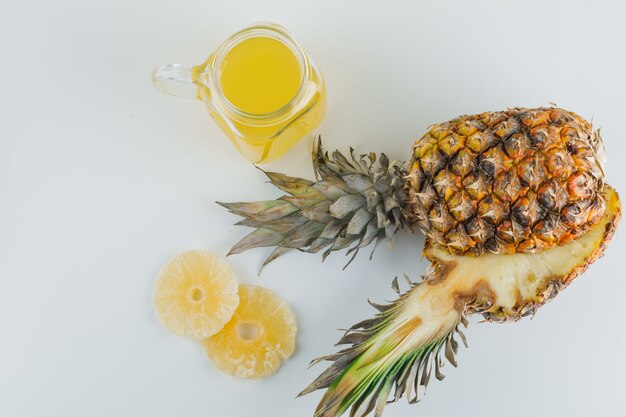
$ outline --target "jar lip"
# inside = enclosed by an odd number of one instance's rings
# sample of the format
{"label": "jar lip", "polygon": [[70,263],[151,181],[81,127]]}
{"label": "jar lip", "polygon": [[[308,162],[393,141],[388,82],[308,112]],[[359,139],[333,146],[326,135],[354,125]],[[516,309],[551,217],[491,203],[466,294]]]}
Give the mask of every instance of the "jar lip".
{"label": "jar lip", "polygon": [[[283,114],[287,117],[290,112],[306,93],[306,88],[310,75],[310,63],[307,54],[293,36],[283,27],[277,24],[268,22],[261,22],[247,27],[237,32],[223,42],[215,53],[212,65],[206,67],[205,72],[214,95],[232,112],[238,116],[248,119],[265,119],[279,117]],[[255,37],[268,37],[279,41],[289,48],[296,57],[300,65],[300,84],[297,91],[291,99],[283,106],[274,111],[267,113],[250,113],[242,110],[229,101],[222,91],[220,80],[222,62],[228,53],[237,45],[243,41]]]}

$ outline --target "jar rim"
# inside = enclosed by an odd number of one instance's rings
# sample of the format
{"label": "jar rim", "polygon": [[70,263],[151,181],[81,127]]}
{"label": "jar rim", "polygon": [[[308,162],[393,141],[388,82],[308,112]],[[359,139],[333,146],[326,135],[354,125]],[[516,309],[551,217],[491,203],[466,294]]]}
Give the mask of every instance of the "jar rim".
{"label": "jar rim", "polygon": [[[303,97],[306,93],[306,88],[310,75],[310,63],[307,54],[293,36],[283,27],[277,24],[268,22],[262,22],[247,27],[237,32],[224,41],[214,54],[213,65],[205,67],[205,75],[208,79],[214,98],[219,97],[219,101],[231,112],[240,117],[261,120],[278,117],[282,119],[281,115],[288,117],[290,112]],[[285,105],[271,112],[265,113],[252,113],[244,111],[233,104],[223,93],[220,81],[222,63],[226,56],[235,46],[248,39],[257,37],[265,37],[277,40],[287,47],[294,54],[300,65],[300,84],[296,93]]]}

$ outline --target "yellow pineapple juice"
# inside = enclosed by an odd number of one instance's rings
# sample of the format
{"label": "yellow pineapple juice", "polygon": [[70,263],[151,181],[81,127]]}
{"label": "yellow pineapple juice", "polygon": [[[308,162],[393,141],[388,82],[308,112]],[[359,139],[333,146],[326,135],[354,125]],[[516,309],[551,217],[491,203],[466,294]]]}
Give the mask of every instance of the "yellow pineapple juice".
{"label": "yellow pineapple juice", "polygon": [[193,67],[175,64],[162,66],[155,69],[152,79],[156,88],[171,95],[188,98],[199,98],[204,102],[213,118],[239,151],[249,160],[256,163],[265,163],[280,157],[299,140],[310,137],[311,131],[320,125],[325,115],[325,88],[322,75],[296,40],[281,26],[269,22],[248,27],[236,33],[224,42],[203,64]]}
{"label": "yellow pineapple juice", "polygon": [[321,73],[295,39],[281,26],[270,23],[261,23],[241,30],[226,40],[203,64],[193,67],[175,64],[158,67],[153,73],[152,80],[156,88],[168,94],[186,98],[198,98],[204,102],[213,118],[239,151],[249,160],[256,163],[264,163],[278,158],[297,142],[308,137],[321,123],[325,115],[326,107],[325,87]]}
{"label": "yellow pineapple juice", "polygon": [[287,46],[278,40],[266,37],[254,37],[243,41],[232,48],[226,55],[220,69],[221,74],[219,82],[223,96],[236,108],[246,113],[260,115],[268,114],[278,111],[288,104],[296,95],[302,82],[301,68],[297,58]]}

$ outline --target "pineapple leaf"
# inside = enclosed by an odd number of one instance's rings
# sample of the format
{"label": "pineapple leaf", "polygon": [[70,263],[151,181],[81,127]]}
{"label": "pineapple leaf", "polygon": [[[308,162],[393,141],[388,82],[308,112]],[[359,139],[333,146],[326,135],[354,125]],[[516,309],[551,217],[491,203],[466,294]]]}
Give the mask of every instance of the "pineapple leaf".
{"label": "pineapple leaf", "polygon": [[274,200],[246,203],[231,203],[215,202],[220,206],[224,207],[232,213],[246,218],[265,222],[280,218],[295,212],[299,209],[287,201],[278,199],[280,200]]}
{"label": "pineapple leaf", "polygon": [[282,190],[294,196],[300,195],[309,192],[311,187],[314,183],[311,181],[304,179],[289,176],[280,173],[272,172],[261,170],[270,180],[273,185]]}
{"label": "pineapple leaf", "polygon": [[336,201],[329,207],[329,212],[333,217],[342,219],[352,212],[356,212],[360,208],[365,205],[366,200],[363,196],[355,194],[352,194],[341,197]]}
{"label": "pineapple leaf", "polygon": [[283,247],[277,246],[272,252],[264,261],[259,270],[259,272],[267,265],[274,260],[288,252],[292,250],[293,250],[293,248]]}
{"label": "pineapple leaf", "polygon": [[[352,417],[363,417],[371,413],[379,417],[388,402],[394,402],[405,395],[410,403],[419,401],[420,392],[425,390],[432,377],[440,380],[445,377],[441,370],[444,363],[441,355],[456,368],[456,353],[459,345],[455,338],[456,334],[462,335],[457,327],[464,321],[460,310],[441,310],[430,316],[430,320],[443,320],[425,325],[427,330],[420,330],[423,322],[418,315],[413,318],[406,315],[408,311],[417,311],[412,303],[422,299],[431,286],[423,283],[414,283],[407,279],[409,290],[402,294],[397,278],[392,281],[392,288],[400,294],[397,300],[387,305],[380,305],[369,302],[380,311],[376,316],[358,323],[345,332],[336,345],[351,345],[332,355],[320,358],[313,363],[325,360],[333,362],[319,377],[299,394],[304,395],[318,389],[327,389],[313,417],[336,417],[349,410]],[[445,273],[440,267],[430,269],[428,279],[442,278]],[[422,313],[429,311],[427,307]]]}
{"label": "pineapple leaf", "polygon": [[374,216],[366,209],[368,208],[364,207],[359,208],[350,221],[347,227],[347,233],[353,235],[361,235],[362,231],[366,228],[370,220]]}
{"label": "pineapple leaf", "polygon": [[[236,224],[257,229],[245,237],[230,250],[232,254],[258,247],[283,247],[314,253],[326,248],[321,256],[323,260],[333,251],[348,249],[347,255],[352,255],[346,266],[350,264],[362,247],[393,237],[398,230],[409,226],[401,211],[404,198],[403,165],[395,162],[390,163],[387,157],[382,155],[379,159],[372,153],[357,157],[351,148],[349,158],[336,150],[330,157],[323,149],[319,138],[314,146],[313,163],[315,172],[319,180],[315,182],[275,172],[263,171],[272,184],[286,193],[276,200],[244,203],[218,203],[233,213],[244,218]],[[275,249],[265,260],[263,266],[285,254],[287,250]]]}
{"label": "pineapple leaf", "polygon": [[284,236],[277,232],[266,228],[258,228],[249,234],[232,247],[228,254],[229,255],[241,253],[252,248],[272,246],[277,246],[284,240]]}

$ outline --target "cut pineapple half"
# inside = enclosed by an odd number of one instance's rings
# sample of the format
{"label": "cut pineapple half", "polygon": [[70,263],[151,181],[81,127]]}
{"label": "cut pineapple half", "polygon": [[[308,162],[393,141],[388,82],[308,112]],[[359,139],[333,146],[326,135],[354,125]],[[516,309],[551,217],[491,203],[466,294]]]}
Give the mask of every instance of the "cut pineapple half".
{"label": "cut pineapple half", "polygon": [[271,291],[261,287],[246,285],[240,285],[239,290],[240,303],[232,318],[220,332],[203,341],[203,346],[213,364],[224,373],[237,377],[253,379],[264,377],[275,373],[281,365],[282,361],[290,357],[294,350],[297,329],[294,315],[288,305]]}
{"label": "cut pineapple half", "polygon": [[231,318],[239,303],[238,284],[231,269],[225,261],[218,259],[209,252],[196,250],[192,250],[179,254],[166,264],[157,279],[154,290],[153,301],[159,317],[161,321],[169,330],[178,335],[191,337],[195,339],[204,339],[220,331]]}
{"label": "cut pineapple half", "polygon": [[535,253],[518,253],[510,255],[485,254],[479,257],[453,255],[440,246],[432,245],[423,252],[428,259],[440,265],[444,265],[448,272],[443,286],[448,293],[466,296],[471,293],[473,302],[481,301],[468,310],[474,309],[490,321],[500,321],[517,320],[525,316],[534,314],[539,307],[552,298],[580,274],[603,253],[610,240],[621,217],[621,206],[618,194],[611,186],[605,185],[603,195],[606,205],[605,214],[601,221],[580,237],[562,246],[557,246]]}
{"label": "cut pineapple half", "polygon": [[[420,400],[420,392],[429,382],[431,375],[440,380],[445,376],[441,371],[444,357],[456,367],[457,334],[464,343],[465,337],[458,326],[467,324],[465,316],[480,312],[488,321],[518,320],[533,313],[569,284],[604,252],[615,231],[621,216],[621,207],[618,195],[610,186],[604,185],[603,198],[606,202],[606,211],[601,221],[580,237],[562,246],[555,246],[533,254],[521,253],[506,255],[485,254],[479,257],[455,255],[438,245],[427,245],[425,256],[433,263],[421,283],[410,283],[409,289],[390,305],[371,304],[380,311],[374,318],[362,321],[349,329],[337,344],[351,346],[315,361],[326,360],[334,363],[300,394],[328,388],[314,413],[315,417],[337,417],[351,408],[350,417],[364,417],[372,411],[379,417],[389,399],[393,402],[405,395],[411,404]],[[397,279],[393,287],[400,294]]]}

